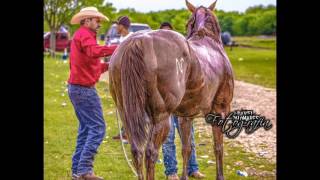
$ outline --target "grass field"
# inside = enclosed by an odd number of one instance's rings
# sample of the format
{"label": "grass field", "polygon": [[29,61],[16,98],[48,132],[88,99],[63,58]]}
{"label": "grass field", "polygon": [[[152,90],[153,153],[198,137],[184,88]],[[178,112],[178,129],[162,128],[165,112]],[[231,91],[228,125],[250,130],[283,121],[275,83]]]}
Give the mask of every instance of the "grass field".
{"label": "grass field", "polygon": [[[75,146],[78,123],[66,90],[66,80],[68,79],[69,67],[68,63],[59,59],[53,59],[46,57],[44,60],[44,141],[44,174],[45,180],[69,180],[71,175],[70,171],[72,154]],[[113,101],[109,93],[108,85],[104,82],[97,83],[97,89],[101,98],[105,118],[107,125],[107,134],[103,142],[95,159],[95,172],[106,179],[119,180],[135,179],[125,160],[119,141],[115,141],[110,138],[118,133],[117,123],[115,117],[115,109]],[[234,48],[232,52],[227,47],[227,52],[232,62],[235,73],[237,79],[269,87],[275,87],[275,63],[276,59],[274,50],[266,50],[246,48]],[[228,142],[225,142],[225,156],[224,171],[226,179],[244,179],[236,174],[236,170],[242,170],[247,167],[253,167],[261,171],[274,171],[276,165],[263,158],[259,158],[254,154],[245,152],[239,147],[231,147]],[[201,172],[205,173],[208,179],[214,179],[216,170],[214,165],[209,165],[206,161],[215,159],[213,154],[211,137],[207,137],[201,134],[195,133],[196,143],[201,142],[206,142],[206,146],[196,146],[199,165]],[[180,139],[176,138],[179,175],[181,174],[181,167],[182,165]],[[163,162],[156,165],[156,179],[165,179]],[[262,179],[262,177],[254,176],[245,177],[245,179]],[[236,166],[233,164],[238,161],[242,161],[244,165]],[[127,152],[130,157],[129,145],[126,145]],[[276,179],[272,176],[270,177],[263,177],[263,179]],[[208,155],[208,158],[200,158],[204,155]],[[161,151],[159,159],[163,159]]]}
{"label": "grass field", "polygon": [[261,49],[248,48],[244,48],[234,47],[230,52],[230,48],[226,48],[227,53],[230,60],[232,64],[236,80],[240,80],[255,84],[261,85],[270,88],[276,88],[276,54],[275,50]]}
{"label": "grass field", "polygon": [[244,36],[246,37],[233,37],[233,41],[236,41],[236,43],[241,45],[245,45],[258,48],[263,48],[275,50],[276,48],[276,37],[273,36],[269,37],[254,36],[250,37]]}

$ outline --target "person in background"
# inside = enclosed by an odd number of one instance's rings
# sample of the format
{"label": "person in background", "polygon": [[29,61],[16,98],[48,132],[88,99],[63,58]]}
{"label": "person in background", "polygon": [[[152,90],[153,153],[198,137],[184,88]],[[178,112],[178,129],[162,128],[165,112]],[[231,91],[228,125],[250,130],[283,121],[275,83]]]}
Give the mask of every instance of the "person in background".
{"label": "person in background", "polygon": [[62,25],[59,30],[59,32],[68,33],[68,31],[67,27],[66,27]]}
{"label": "person in background", "polygon": [[164,22],[160,25],[160,29],[173,30],[173,29],[172,25],[168,22]]}
{"label": "person in background", "polygon": [[[177,174],[177,169],[176,150],[176,146],[174,142],[175,138],[175,128],[177,128],[180,138],[181,140],[180,130],[177,116],[172,115],[170,118],[171,123],[171,127],[167,138],[163,145],[162,144],[163,160],[165,168],[165,173],[167,177],[168,180],[179,180],[179,178]],[[187,167],[188,171],[188,175],[197,179],[201,179],[205,177],[205,175],[200,172],[199,171],[198,162],[197,164],[194,137],[194,129],[192,125],[191,140],[191,147],[192,149],[190,159],[189,159]],[[160,29],[173,30],[173,29],[172,25],[168,22],[164,22],[160,25]]]}
{"label": "person in background", "polygon": [[101,61],[100,57],[111,55],[114,51],[106,46],[101,46],[97,44],[96,34],[99,29],[101,21],[106,21],[109,19],[101,13],[94,7],[87,7],[80,10],[80,12],[74,15],[71,20],[71,24],[80,24],[80,28],[74,33],[71,43],[70,52],[70,73],[68,81],[68,94],[72,104],[79,123],[76,148],[72,158],[72,180],[103,180],[103,178],[96,176],[93,171],[93,164],[94,158],[106,132],[106,126],[104,118],[100,99],[96,90],[95,85],[98,81],[101,74],[108,70],[108,63]]}
{"label": "person in background", "polygon": [[70,37],[70,32],[68,31],[68,27],[67,27],[63,25],[62,25],[59,30],[59,32],[61,32],[67,34],[67,38],[69,41]]}
{"label": "person in background", "polygon": [[120,16],[117,21],[115,21],[113,22],[117,24],[116,30],[117,29],[118,34],[120,34],[120,37],[119,42],[121,43],[133,33],[134,32],[129,32],[129,28],[131,24],[131,22],[128,16]]}

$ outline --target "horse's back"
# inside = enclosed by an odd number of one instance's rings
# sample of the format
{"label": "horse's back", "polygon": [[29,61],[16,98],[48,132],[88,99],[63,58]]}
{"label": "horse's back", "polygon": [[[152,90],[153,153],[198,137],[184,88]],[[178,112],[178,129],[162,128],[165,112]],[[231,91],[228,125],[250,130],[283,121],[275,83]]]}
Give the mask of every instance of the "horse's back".
{"label": "horse's back", "polygon": [[[116,67],[120,67],[122,59],[123,61],[122,56],[124,52],[129,46],[133,41],[140,41],[140,45],[138,45],[142,48],[144,55],[144,60],[147,65],[153,65],[148,69],[159,68],[163,68],[162,66],[168,64],[161,63],[163,62],[174,61],[175,63],[175,59],[178,56],[186,55],[188,48],[185,38],[179,33],[173,31],[167,30],[147,30],[145,31],[139,31],[131,35],[124,41],[123,41],[115,51],[110,61],[110,69]],[[155,64],[154,61],[160,60],[163,61]]]}

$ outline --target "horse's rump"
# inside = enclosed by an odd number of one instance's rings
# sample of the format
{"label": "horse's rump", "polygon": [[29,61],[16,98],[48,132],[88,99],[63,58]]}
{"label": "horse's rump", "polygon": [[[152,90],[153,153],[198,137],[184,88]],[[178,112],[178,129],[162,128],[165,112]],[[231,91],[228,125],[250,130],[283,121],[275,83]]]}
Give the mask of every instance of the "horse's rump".
{"label": "horse's rump", "polygon": [[172,31],[161,30],[159,31],[141,32],[135,33],[125,40],[117,49],[115,53],[111,58],[111,62],[109,71],[110,77],[110,88],[114,98],[116,99],[118,108],[125,127],[130,137],[136,141],[138,147],[142,147],[148,136],[147,132],[150,123],[155,123],[161,119],[163,113],[173,112],[179,104],[185,91],[185,86],[188,74],[187,69],[189,66],[189,50],[185,38],[179,34]]}

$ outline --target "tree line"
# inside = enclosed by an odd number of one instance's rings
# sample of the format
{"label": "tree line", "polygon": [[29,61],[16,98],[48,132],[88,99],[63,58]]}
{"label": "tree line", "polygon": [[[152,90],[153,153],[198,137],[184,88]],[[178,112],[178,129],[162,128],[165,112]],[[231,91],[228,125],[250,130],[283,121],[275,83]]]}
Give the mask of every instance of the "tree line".
{"label": "tree line", "polygon": [[[65,15],[63,21],[59,24],[64,24],[70,27],[71,33],[75,31],[79,26],[71,26],[69,22],[72,16],[84,6],[95,6],[111,20],[110,22],[104,23],[102,25],[100,33],[106,32],[112,24],[111,21],[122,15],[126,15],[129,16],[132,22],[146,23],[153,29],[158,29],[161,23],[165,21],[170,22],[173,26],[175,30],[185,35],[186,33],[186,28],[185,26],[191,14],[187,9],[172,9],[146,13],[138,12],[134,8],[120,9],[119,11],[110,3],[103,4],[103,0],[88,0],[84,1],[78,0],[75,8],[73,10],[71,15],[70,9],[66,12],[64,12]],[[262,35],[272,35],[276,33],[276,7],[272,5],[265,6],[261,5],[249,7],[245,12],[240,12],[234,11],[228,12],[221,10],[216,10],[215,13],[218,18],[222,31],[227,31],[234,35],[239,36]],[[61,3],[61,0],[58,2],[65,7],[68,1],[72,3],[72,0],[64,0],[65,2]],[[50,31],[50,27],[46,21],[45,24],[45,31]],[[67,11],[67,9],[63,10]]]}

